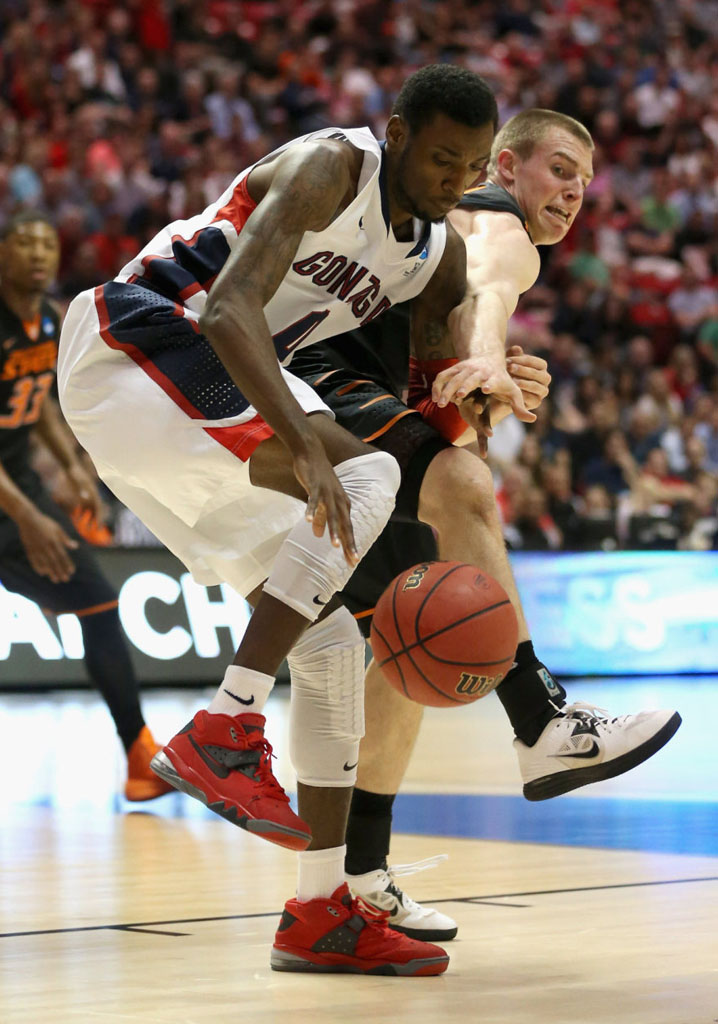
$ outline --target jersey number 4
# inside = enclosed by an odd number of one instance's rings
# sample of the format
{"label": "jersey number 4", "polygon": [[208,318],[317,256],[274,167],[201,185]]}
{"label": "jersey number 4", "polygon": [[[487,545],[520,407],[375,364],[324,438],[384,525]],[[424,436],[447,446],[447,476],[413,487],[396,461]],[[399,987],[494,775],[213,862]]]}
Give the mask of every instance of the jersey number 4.
{"label": "jersey number 4", "polygon": [[273,340],[278,359],[282,361],[304,341],[329,314],[329,310],[325,310],[308,314],[296,322],[273,336]]}
{"label": "jersey number 4", "polygon": [[35,423],[39,418],[43,403],[52,385],[55,376],[54,372],[50,371],[39,375],[23,377],[17,380],[8,401],[8,408],[12,411],[0,416],[0,429],[13,429],[18,427]]}

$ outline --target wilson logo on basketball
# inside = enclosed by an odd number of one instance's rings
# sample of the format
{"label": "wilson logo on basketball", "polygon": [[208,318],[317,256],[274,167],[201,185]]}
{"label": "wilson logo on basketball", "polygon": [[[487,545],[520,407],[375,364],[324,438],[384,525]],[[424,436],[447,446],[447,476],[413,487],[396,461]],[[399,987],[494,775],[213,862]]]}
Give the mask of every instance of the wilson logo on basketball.
{"label": "wilson logo on basketball", "polygon": [[489,692],[495,688],[501,680],[501,675],[496,676],[476,675],[462,672],[459,682],[455,689],[456,694],[468,695],[473,696],[477,694],[483,695]]}
{"label": "wilson logo on basketball", "polygon": [[417,588],[421,583],[424,577],[429,570],[429,564],[421,564],[414,567],[403,586],[401,591],[405,591]]}

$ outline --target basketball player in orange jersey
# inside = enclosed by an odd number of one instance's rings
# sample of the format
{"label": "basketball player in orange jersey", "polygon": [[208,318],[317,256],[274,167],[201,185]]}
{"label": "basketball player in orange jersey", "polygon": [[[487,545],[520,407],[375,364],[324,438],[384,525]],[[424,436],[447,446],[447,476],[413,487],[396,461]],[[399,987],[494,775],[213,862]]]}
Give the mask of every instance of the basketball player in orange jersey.
{"label": "basketball player in orange jersey", "polygon": [[[489,467],[457,444],[478,440],[484,452],[491,424],[511,411],[505,403],[471,400],[472,393],[489,394],[496,375],[507,372],[506,327],[520,297],[536,280],[540,264],[536,246],[560,243],[578,214],[592,174],[592,140],[582,124],[555,112],[529,110],[509,120],[494,140],[487,182],[466,195],[449,219],[466,241],[468,282],[465,300],[451,314],[452,335],[413,336],[408,406],[401,401],[409,358],[409,333],[405,315],[391,313],[376,324],[300,353],[292,370],[312,384],[343,425],[367,441],[395,455],[403,471],[394,517],[341,593],[367,637],[374,605],[394,576],[415,563],[439,558],[476,564],[503,584],[517,612],[520,630],[515,666],[496,690],[513,726],[525,797],[539,801],[623,773],[649,757],[668,741],[680,724],[680,715],[666,710],[610,719],[590,705],[566,705],[565,691],[536,656],[507,557]],[[392,925],[411,935],[446,941],[456,935],[456,922],[432,909],[421,907],[400,890],[387,866],[393,803],[417,736],[423,709],[389,687],[372,661],[366,678],[366,725],[347,833],[347,876],[352,890],[391,914]],[[545,361],[510,348],[509,367],[523,391],[526,407],[534,410],[546,394],[549,381]]]}
{"label": "basketball player in orange jersey", "polygon": [[128,775],[124,789],[127,800],[145,801],[172,790],[150,770],[150,760],[159,749],[143,719],[139,701],[138,686],[118,616],[116,592],[102,574],[90,548],[77,533],[66,515],[50,496],[31,466],[31,435],[39,437],[64,469],[70,488],[80,505],[97,514],[101,505],[96,485],[78,458],[77,447],[50,394],[55,378],[59,316],[44,296],[57,271],[60,244],[54,227],[39,213],[28,211],[15,215],[4,228],[0,245],[0,581],[6,589],[23,595],[56,614],[73,613],[80,616],[87,672],[106,702],[128,757]]}
{"label": "basketball player in orange jersey", "polygon": [[[152,762],[160,776],[249,832],[300,852],[297,897],[287,903],[270,960],[276,970],[440,974],[449,960],[442,949],[389,930],[374,910],[352,901],[344,879],[345,827],[363,727],[364,643],[353,618],[343,606],[330,603],[389,519],[400,477],[394,456],[367,446],[334,422],[331,412],[311,388],[285,368],[298,349],[373,320],[396,302],[412,300],[415,333],[428,340],[448,331],[448,314],[464,297],[466,261],[463,242],[444,217],[485,170],[496,125],[496,103],[485,82],[465,69],[445,65],[426,67],[408,78],[398,96],[382,147],[367,129],[325,129],[290,143],[241,173],[202,214],[166,227],[109,284],[76,297],[68,310],[60,345],[58,381],[63,412],[106,483],[191,570],[200,583],[224,580],[257,602],[247,632],[208,709],[200,710]],[[281,661],[292,648],[293,670],[290,746],[297,774],[300,818],[273,776],[262,711]],[[535,419],[505,368],[492,385],[526,421]]]}

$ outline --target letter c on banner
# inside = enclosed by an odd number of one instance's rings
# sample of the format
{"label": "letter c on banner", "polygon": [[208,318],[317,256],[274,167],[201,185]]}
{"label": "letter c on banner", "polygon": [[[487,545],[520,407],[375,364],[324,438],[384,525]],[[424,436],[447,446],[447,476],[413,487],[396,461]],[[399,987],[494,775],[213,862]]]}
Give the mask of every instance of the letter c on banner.
{"label": "letter c on banner", "polygon": [[118,611],[123,628],[131,642],[141,651],[150,657],[167,661],[182,657],[192,648],[192,638],[188,631],[179,625],[175,625],[165,633],[160,633],[151,626],[146,617],[146,602],[153,598],[170,605],[177,603],[181,590],[180,584],[171,576],[155,571],[143,571],[134,574],[127,580],[120,591]]}

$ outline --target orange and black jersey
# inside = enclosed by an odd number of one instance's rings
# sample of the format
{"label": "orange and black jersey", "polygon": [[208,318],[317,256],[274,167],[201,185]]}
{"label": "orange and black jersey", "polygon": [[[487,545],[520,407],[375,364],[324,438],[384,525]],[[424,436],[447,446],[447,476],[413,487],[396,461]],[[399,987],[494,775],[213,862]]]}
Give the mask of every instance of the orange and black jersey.
{"label": "orange and black jersey", "polygon": [[[295,354],[289,370],[310,383],[334,369],[353,371],[357,379],[366,378],[380,383],[390,392],[400,398],[408,386],[408,371],[410,350],[409,335],[409,303],[395,305],[380,317],[365,326],[299,351]],[[472,212],[487,211],[512,213],[526,226],[525,217],[518,203],[506,190],[492,183],[485,183],[465,193],[458,207]]]}
{"label": "orange and black jersey", "polygon": [[39,313],[29,322],[23,322],[0,297],[0,462],[11,477],[16,478],[27,469],[29,458],[29,436],[32,428],[39,418],[43,403],[55,381],[60,322],[58,313],[49,303],[43,301]]}

